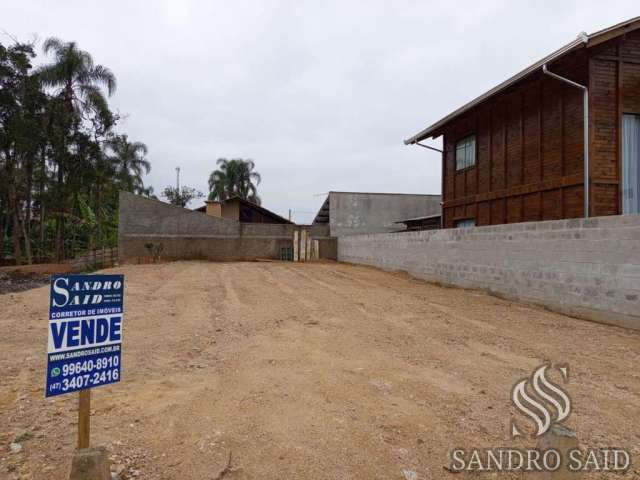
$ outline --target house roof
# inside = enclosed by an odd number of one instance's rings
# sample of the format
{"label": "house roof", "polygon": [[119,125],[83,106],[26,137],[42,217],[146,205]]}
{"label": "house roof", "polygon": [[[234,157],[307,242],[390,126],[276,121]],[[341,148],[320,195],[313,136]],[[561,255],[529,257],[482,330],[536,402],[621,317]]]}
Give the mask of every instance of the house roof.
{"label": "house roof", "polygon": [[329,223],[330,209],[330,195],[328,194],[323,203],[312,223],[315,224],[324,224]]}
{"label": "house roof", "polygon": [[[222,203],[225,203],[233,201],[237,201],[241,204],[248,207],[258,211],[263,214],[279,220],[283,223],[294,224],[291,221],[257,204],[250,201],[244,199],[238,196],[234,196],[229,198],[222,201]],[[197,208],[193,211],[206,212],[206,205]]]}
{"label": "house roof", "polygon": [[436,214],[429,215],[411,218],[398,221],[394,222],[396,224],[405,223],[409,222],[426,220],[438,218],[439,218],[443,215],[440,213]]}
{"label": "house roof", "polygon": [[589,48],[634,30],[640,28],[640,17],[636,17],[591,34],[581,33],[576,39],[513,76],[439,120],[435,123],[404,141],[405,145],[414,144],[429,137],[436,137],[440,135],[440,129],[446,124],[491,97],[501,92],[520,80],[541,69],[543,65],[558,59],[580,48]]}
{"label": "house roof", "polygon": [[278,219],[284,223],[293,224],[293,222],[259,205],[247,200],[246,200],[236,196],[229,199],[228,201],[238,200],[241,204],[247,206],[256,210],[260,212],[265,215],[273,217]]}

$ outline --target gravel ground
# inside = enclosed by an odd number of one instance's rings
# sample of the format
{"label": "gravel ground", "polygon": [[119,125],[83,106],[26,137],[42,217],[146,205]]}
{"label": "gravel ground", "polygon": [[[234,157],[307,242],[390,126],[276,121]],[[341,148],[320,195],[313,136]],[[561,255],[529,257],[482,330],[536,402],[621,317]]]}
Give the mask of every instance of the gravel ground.
{"label": "gravel ground", "polygon": [[[449,450],[458,447],[534,446],[534,438],[510,439],[511,419],[528,428],[509,401],[512,385],[543,363],[570,364],[569,382],[565,387],[572,397],[573,411],[566,424],[576,431],[583,447],[619,446],[630,449],[637,465],[640,446],[640,333],[584,321],[475,292],[432,285],[398,274],[344,264],[240,263],[174,262],[169,264],[125,266],[103,271],[126,274],[126,284],[122,383],[92,390],[92,442],[107,446],[121,478],[170,479],[384,479],[497,478],[447,472]],[[0,478],[67,479],[76,435],[76,394],[44,399],[44,381],[48,290],[44,287],[0,296]],[[612,478],[638,478],[640,470],[636,465],[625,476]]]}

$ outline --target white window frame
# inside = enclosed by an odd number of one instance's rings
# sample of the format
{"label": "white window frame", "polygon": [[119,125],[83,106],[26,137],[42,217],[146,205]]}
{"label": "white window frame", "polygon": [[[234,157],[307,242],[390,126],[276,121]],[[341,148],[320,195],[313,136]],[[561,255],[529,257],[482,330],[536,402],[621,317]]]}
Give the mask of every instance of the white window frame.
{"label": "white window frame", "polygon": [[625,113],[623,115],[622,157],[621,161],[622,165],[622,214],[640,213],[640,115]]}
{"label": "white window frame", "polygon": [[465,137],[457,141],[455,145],[455,157],[456,171],[460,171],[475,166],[476,148],[476,137],[474,133]]}

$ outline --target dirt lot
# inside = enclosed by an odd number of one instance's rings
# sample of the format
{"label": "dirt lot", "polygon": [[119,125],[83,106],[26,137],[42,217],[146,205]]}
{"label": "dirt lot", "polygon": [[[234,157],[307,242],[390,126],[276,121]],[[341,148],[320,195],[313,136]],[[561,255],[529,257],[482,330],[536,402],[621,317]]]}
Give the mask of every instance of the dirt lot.
{"label": "dirt lot", "polygon": [[[512,385],[544,362],[569,363],[573,412],[567,424],[576,430],[584,447],[622,446],[633,451],[634,469],[621,478],[638,478],[640,467],[640,333],[578,320],[479,293],[430,285],[402,275],[342,264],[224,263],[179,262],[170,264],[129,266],[107,270],[126,274],[123,382],[93,390],[92,443],[107,445],[122,478],[169,479],[215,479],[232,453],[232,469],[218,478],[233,479],[401,479],[415,471],[418,479],[467,478],[467,474],[451,474],[443,468],[453,447],[535,446],[535,439],[511,440],[509,434],[512,417],[527,425],[509,401]],[[0,296],[0,478],[65,479],[68,474],[76,433],[76,394],[44,400],[44,375],[48,290],[44,287]],[[23,449],[13,454],[9,446],[15,440]]]}
{"label": "dirt lot", "polygon": [[31,273],[7,272],[0,271],[0,295],[3,294],[12,293],[31,289],[49,283],[49,277],[45,275]]}

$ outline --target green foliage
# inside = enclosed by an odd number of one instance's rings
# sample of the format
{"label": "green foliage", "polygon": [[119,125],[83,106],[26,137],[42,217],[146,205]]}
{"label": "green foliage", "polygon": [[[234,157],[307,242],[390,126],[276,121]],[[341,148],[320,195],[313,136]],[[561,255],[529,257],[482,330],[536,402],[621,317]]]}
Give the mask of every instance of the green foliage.
{"label": "green foliage", "polygon": [[163,196],[168,199],[171,204],[183,207],[185,207],[191,200],[201,198],[205,195],[204,194],[192,187],[184,186],[180,189],[176,187],[167,186],[163,191]]}
{"label": "green foliage", "polygon": [[84,197],[78,197],[78,204],[80,209],[81,217],[81,223],[88,227],[90,229],[94,229],[97,225],[97,221],[96,216]]}
{"label": "green foliage", "polygon": [[95,64],[90,54],[78,48],[76,43],[50,38],[43,43],[43,53],[51,60],[34,69],[32,65],[36,55],[34,45],[17,43],[7,46],[0,44],[0,263],[12,260],[18,262],[69,258],[86,249],[115,246],[117,239],[117,203],[119,190],[152,194],[152,189],[144,185],[142,176],[150,172],[146,146],[114,131],[120,118],[110,110],[107,99],[116,90],[116,77],[107,67]]}
{"label": "green foliage", "polygon": [[153,199],[158,200],[157,196],[154,193],[154,188],[151,186],[141,188],[140,195]]}
{"label": "green foliage", "polygon": [[146,190],[143,183],[142,176],[149,173],[151,169],[150,162],[145,157],[148,151],[146,144],[139,142],[129,142],[127,135],[117,135],[106,142],[113,153],[109,158],[115,169],[115,176],[121,186],[121,189],[134,192],[142,195]]}
{"label": "green foliage", "polygon": [[254,171],[255,164],[252,160],[236,159],[227,159],[221,158],[217,160],[218,168],[210,174],[209,181],[209,200],[214,201],[225,200],[236,196],[260,205],[261,201],[257,193],[257,187],[261,180],[260,174]]}

